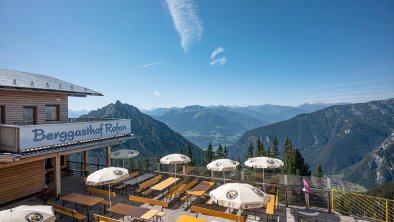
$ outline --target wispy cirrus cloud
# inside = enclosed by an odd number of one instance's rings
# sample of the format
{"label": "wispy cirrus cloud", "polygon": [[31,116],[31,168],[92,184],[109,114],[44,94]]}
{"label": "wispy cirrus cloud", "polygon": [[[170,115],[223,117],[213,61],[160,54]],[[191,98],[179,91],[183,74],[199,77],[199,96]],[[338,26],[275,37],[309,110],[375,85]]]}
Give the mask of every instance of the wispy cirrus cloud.
{"label": "wispy cirrus cloud", "polygon": [[160,96],[162,94],[158,91],[154,91],[153,94],[157,96]]}
{"label": "wispy cirrus cloud", "polygon": [[211,67],[212,66],[219,65],[223,65],[227,62],[227,58],[226,57],[222,57],[218,59],[216,59],[210,62]]}
{"label": "wispy cirrus cloud", "polygon": [[176,31],[179,33],[181,40],[181,45],[185,52],[187,52],[191,44],[195,41],[199,41],[201,40],[203,28],[202,23],[197,13],[196,6],[193,0],[166,0]]}
{"label": "wispy cirrus cloud", "polygon": [[219,47],[217,48],[211,53],[211,57],[209,58],[213,59],[219,54],[225,51],[224,50],[222,47]]}
{"label": "wispy cirrus cloud", "polygon": [[139,70],[144,69],[155,66],[165,63],[165,61],[156,61],[158,62],[154,62],[141,65],[137,67],[131,68],[126,68],[126,70]]}

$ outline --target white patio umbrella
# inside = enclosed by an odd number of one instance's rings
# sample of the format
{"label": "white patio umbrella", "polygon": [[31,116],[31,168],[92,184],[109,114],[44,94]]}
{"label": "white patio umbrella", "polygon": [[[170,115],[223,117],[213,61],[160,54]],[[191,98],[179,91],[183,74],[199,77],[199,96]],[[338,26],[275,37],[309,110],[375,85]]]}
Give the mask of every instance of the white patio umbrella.
{"label": "white patio umbrella", "polygon": [[169,154],[171,155],[164,156],[164,157],[160,159],[160,163],[163,164],[171,164],[175,165],[175,179],[176,177],[176,165],[179,164],[184,164],[190,162],[191,160],[190,158],[182,154]]}
{"label": "white patio umbrella", "polygon": [[207,169],[213,171],[223,172],[223,177],[225,183],[225,172],[230,171],[236,170],[236,168],[239,164],[239,162],[228,159],[219,159],[213,161],[207,165]]}
{"label": "white patio umbrella", "polygon": [[264,157],[259,157],[249,158],[246,162],[245,160],[245,165],[249,167],[255,168],[259,168],[263,169],[263,184],[264,182],[264,177],[265,169],[273,169],[282,167],[284,165],[283,161],[280,160],[275,158],[266,157],[262,156]]}
{"label": "white patio umbrella", "polygon": [[42,205],[30,206],[26,205],[22,205],[14,208],[1,211],[0,212],[0,222],[17,222],[15,221],[22,222],[24,221],[29,222],[54,222],[56,219],[53,210],[51,206]]}
{"label": "white patio umbrella", "polygon": [[109,191],[109,196],[110,206],[111,208],[111,204],[110,185],[112,183],[116,183],[125,179],[128,178],[129,174],[127,169],[123,168],[115,167],[109,167],[96,171],[88,176],[86,180],[86,185],[92,186],[103,185],[108,185]]}
{"label": "white patio umbrella", "polygon": [[118,159],[122,159],[123,165],[124,168],[124,159],[131,158],[135,157],[139,155],[139,152],[135,150],[123,149],[119,150],[117,150],[110,153],[110,158],[120,160]]}
{"label": "white patio umbrella", "polygon": [[245,209],[259,208],[262,207],[269,202],[269,196],[262,191],[248,184],[242,183],[227,183],[211,191],[209,195],[216,203],[222,206],[238,209],[240,208]]}

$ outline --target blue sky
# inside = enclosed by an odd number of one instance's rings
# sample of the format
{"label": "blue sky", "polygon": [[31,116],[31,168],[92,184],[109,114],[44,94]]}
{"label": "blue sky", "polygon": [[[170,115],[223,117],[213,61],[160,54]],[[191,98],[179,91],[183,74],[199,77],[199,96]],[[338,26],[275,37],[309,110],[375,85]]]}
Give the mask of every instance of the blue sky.
{"label": "blue sky", "polygon": [[40,0],[30,1],[0,0],[0,67],[3,68],[49,75],[102,92],[104,97],[70,98],[70,108],[76,110],[97,108],[118,100],[143,108],[181,106],[196,104],[205,105],[219,105],[271,104],[294,105],[322,102],[360,102],[394,97],[394,12],[394,0],[332,0],[328,1],[264,0],[240,0],[236,1],[218,0],[181,1],[177,0],[101,1]]}

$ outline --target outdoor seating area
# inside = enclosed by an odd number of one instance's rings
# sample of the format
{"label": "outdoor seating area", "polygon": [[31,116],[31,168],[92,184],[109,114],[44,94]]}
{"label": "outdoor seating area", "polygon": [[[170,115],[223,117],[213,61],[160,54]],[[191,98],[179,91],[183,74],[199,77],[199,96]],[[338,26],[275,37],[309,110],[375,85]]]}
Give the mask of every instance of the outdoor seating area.
{"label": "outdoor seating area", "polygon": [[[141,193],[135,193],[135,195],[121,195],[121,191],[119,191],[114,187],[123,184],[129,184],[132,180],[136,181],[137,177],[125,180],[113,185],[109,194],[107,186],[90,187],[86,185],[83,177],[76,175],[62,178],[62,184],[63,194],[58,201],[53,198],[47,203],[52,205],[56,213],[56,221],[127,221],[131,220],[140,221],[193,221],[276,221],[298,221],[297,208],[287,208],[284,206],[275,207],[274,202],[272,197],[267,205],[255,211],[245,210],[231,209],[212,203],[206,203],[210,200],[209,193],[215,186],[215,181],[201,180],[185,177],[177,178],[180,184],[173,183],[174,179],[173,175],[161,174],[160,179],[149,185],[144,190],[149,190],[156,186],[165,191],[155,192],[149,196],[142,195]],[[151,179],[159,176],[158,173],[146,172],[140,172],[139,181],[127,186],[126,192],[133,194],[133,187],[138,187]],[[41,200],[36,197],[32,197],[7,206],[9,208],[24,204],[33,205],[42,204]],[[334,214],[330,214],[326,212],[321,212],[317,219],[319,221],[339,221],[339,218]],[[108,194],[111,195],[111,206],[102,203],[108,199]],[[172,193],[172,198],[168,198],[167,194]],[[182,204],[186,201],[184,197],[187,197],[188,204]]]}

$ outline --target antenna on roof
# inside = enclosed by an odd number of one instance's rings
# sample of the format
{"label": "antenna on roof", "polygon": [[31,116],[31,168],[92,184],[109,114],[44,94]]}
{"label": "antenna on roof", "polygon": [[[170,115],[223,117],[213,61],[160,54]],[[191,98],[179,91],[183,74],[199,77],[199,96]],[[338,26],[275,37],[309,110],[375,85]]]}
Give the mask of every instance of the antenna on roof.
{"label": "antenna on roof", "polygon": [[13,81],[14,86],[15,85],[17,85],[16,80],[15,78]]}

